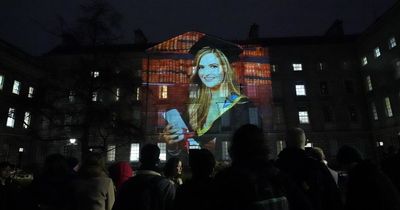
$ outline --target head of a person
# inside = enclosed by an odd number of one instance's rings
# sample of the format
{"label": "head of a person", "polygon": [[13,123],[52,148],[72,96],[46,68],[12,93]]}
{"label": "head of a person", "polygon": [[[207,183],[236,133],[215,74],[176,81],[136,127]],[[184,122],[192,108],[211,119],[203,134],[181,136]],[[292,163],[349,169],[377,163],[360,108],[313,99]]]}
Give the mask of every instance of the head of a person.
{"label": "head of a person", "polygon": [[129,162],[125,161],[120,161],[114,164],[109,167],[109,174],[110,178],[114,181],[116,187],[118,188],[127,180],[131,177],[133,176],[133,172],[132,167]]}
{"label": "head of a person", "polygon": [[353,147],[345,145],[346,146],[342,146],[338,151],[336,158],[338,163],[345,169],[349,169],[363,160],[361,153],[356,149]]}
{"label": "head of a person", "polygon": [[194,178],[207,178],[211,176],[214,170],[216,163],[214,156],[209,150],[205,149],[202,149],[198,150],[190,150],[189,155],[189,165],[191,169],[193,177]]}
{"label": "head of a person", "polygon": [[84,177],[89,178],[104,176],[105,174],[105,164],[104,157],[99,153],[92,152],[88,154],[87,154],[85,158],[84,158],[81,166],[78,172],[80,176]]}
{"label": "head of a person", "polygon": [[294,127],[296,128],[292,128],[287,131],[286,146],[290,148],[292,148],[305,149],[306,139],[305,133],[303,129],[298,127]]}
{"label": "head of a person", "polygon": [[305,149],[308,155],[312,158],[316,160],[321,162],[325,161],[325,155],[322,149],[318,147],[310,147]]}
{"label": "head of a person", "polygon": [[158,146],[154,144],[147,144],[141,148],[140,155],[140,160],[141,166],[140,166],[142,170],[158,170],[158,167],[160,160],[159,161],[160,150]]}
{"label": "head of a person", "polygon": [[260,161],[264,161],[268,160],[269,151],[266,145],[263,130],[255,125],[251,124],[245,124],[235,131],[231,141],[231,145],[229,151],[230,156],[233,164],[237,163],[242,164],[248,164],[252,162]]}
{"label": "head of a person", "polygon": [[11,175],[11,164],[7,162],[1,162],[0,165],[0,178],[5,179],[9,178]]}
{"label": "head of a person", "polygon": [[52,176],[64,176],[68,174],[69,173],[69,169],[68,164],[66,159],[63,155],[59,154],[52,154],[47,156],[44,163],[43,174],[43,175]]}
{"label": "head of a person", "polygon": [[177,157],[172,157],[170,158],[169,158],[165,165],[164,170],[164,175],[169,178],[173,178],[181,175],[182,173],[183,166],[182,165],[182,161]]}

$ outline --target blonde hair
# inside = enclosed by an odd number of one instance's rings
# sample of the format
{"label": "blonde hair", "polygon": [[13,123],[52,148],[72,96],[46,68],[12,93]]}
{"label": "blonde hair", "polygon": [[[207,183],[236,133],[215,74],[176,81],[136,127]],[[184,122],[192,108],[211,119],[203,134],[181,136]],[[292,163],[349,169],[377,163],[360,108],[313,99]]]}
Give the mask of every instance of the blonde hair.
{"label": "blonde hair", "polygon": [[220,63],[222,69],[224,73],[224,77],[219,88],[222,88],[222,93],[223,91],[225,97],[227,97],[233,93],[239,96],[241,95],[239,86],[235,82],[235,75],[233,69],[230,64],[223,52],[218,49],[207,47],[205,47],[198,51],[195,57],[194,62],[195,69],[191,77],[191,84],[197,84],[199,88],[199,96],[190,100],[188,112],[189,112],[190,122],[191,127],[196,131],[202,129],[206,121],[210,106],[211,96],[211,89],[204,85],[199,77],[198,73],[198,69],[199,63],[202,57],[207,54],[212,53],[216,56]]}

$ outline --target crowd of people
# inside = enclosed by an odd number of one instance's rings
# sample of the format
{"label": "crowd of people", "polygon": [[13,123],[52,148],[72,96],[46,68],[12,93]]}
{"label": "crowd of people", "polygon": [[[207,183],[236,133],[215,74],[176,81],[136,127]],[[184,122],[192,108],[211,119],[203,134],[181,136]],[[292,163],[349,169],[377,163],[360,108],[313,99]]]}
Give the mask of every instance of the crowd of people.
{"label": "crowd of people", "polygon": [[184,162],[178,158],[170,158],[162,168],[159,160],[160,150],[157,145],[149,144],[142,147],[140,153],[140,167],[134,172],[129,162],[117,162],[106,169],[104,158],[101,154],[91,153],[80,163],[69,160],[58,153],[47,157],[42,171],[30,184],[23,188],[11,178],[12,165],[4,162],[0,164],[0,209],[75,210],[203,210],[211,209],[222,210],[334,210],[400,210],[399,179],[400,154],[395,152],[390,153],[379,165],[367,160],[353,147],[344,146],[339,149],[336,158],[340,170],[333,170],[326,160],[323,150],[319,148],[306,148],[306,133],[300,128],[290,129],[287,134],[286,147],[275,160],[270,160],[264,132],[256,126],[248,124],[237,129],[232,137],[229,152],[232,164],[216,172],[216,162],[212,153],[206,149],[190,150],[188,162],[191,178],[184,179],[183,172]]}

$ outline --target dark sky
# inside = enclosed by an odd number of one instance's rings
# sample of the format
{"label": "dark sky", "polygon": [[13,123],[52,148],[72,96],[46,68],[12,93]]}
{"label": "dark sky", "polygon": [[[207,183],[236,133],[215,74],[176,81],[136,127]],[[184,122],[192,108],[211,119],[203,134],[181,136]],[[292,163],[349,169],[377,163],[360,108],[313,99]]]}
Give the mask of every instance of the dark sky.
{"label": "dark sky", "polygon": [[[195,30],[215,35],[227,39],[246,39],[249,27],[253,23],[260,24],[260,37],[274,37],[322,35],[335,19],[343,19],[346,34],[355,33],[363,30],[385,11],[393,5],[396,0],[197,0],[109,0],[114,7],[123,15],[122,27],[124,31],[123,43],[133,43],[133,30],[139,28],[143,30],[149,41],[154,42],[161,41],[189,30]],[[46,52],[59,42],[58,38],[44,31],[40,25],[44,25],[48,29],[55,30],[57,23],[56,16],[60,15],[72,22],[79,13],[79,4],[85,0],[0,0],[0,38],[17,46],[29,53],[36,55]]]}

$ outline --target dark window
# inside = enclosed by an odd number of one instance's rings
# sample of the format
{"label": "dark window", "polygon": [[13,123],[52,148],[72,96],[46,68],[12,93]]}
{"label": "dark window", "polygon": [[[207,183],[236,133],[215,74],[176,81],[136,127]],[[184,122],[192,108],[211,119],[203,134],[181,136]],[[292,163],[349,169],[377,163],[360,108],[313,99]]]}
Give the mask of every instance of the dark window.
{"label": "dark window", "polygon": [[328,95],[328,86],[327,82],[320,82],[320,94],[323,95]]}
{"label": "dark window", "polygon": [[326,122],[332,122],[333,120],[333,111],[331,107],[329,106],[323,106],[323,108],[322,109],[325,121]]}
{"label": "dark window", "polygon": [[354,122],[358,121],[358,116],[356,108],[354,105],[350,105],[348,108],[349,113],[350,121]]}

